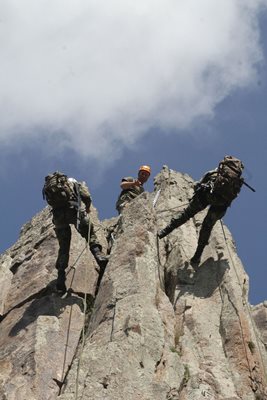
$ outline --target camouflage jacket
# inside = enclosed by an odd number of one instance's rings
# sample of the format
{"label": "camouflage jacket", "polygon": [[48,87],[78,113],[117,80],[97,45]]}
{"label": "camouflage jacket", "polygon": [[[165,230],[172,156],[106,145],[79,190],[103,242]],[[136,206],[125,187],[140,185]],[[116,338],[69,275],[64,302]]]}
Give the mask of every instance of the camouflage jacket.
{"label": "camouflage jacket", "polygon": [[201,198],[204,197],[209,204],[217,206],[225,206],[229,207],[232,201],[235,196],[228,198],[227,193],[223,193],[224,189],[222,189],[222,193],[218,193],[215,189],[215,182],[218,175],[218,169],[216,169],[209,171],[203,176],[199,182],[196,182],[194,186],[195,194]]}
{"label": "camouflage jacket", "polygon": [[[144,192],[144,189],[142,185],[138,186],[134,186],[128,189],[126,189],[122,190],[120,194],[116,203],[116,209],[119,211],[122,204],[127,202],[128,203],[129,202]],[[134,182],[136,179],[132,177],[126,177],[122,178],[121,182]]]}
{"label": "camouflage jacket", "polygon": [[75,195],[76,191],[76,187],[78,188],[81,200],[81,209],[89,209],[92,202],[92,200],[90,195],[89,190],[85,182],[84,181],[80,182],[73,178],[68,178],[68,180],[73,188],[73,192]]}

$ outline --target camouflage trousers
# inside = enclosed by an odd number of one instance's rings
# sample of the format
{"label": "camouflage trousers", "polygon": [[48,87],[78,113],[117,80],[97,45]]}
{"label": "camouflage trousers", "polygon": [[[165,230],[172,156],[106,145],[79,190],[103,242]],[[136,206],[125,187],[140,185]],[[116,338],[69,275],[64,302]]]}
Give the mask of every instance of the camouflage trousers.
{"label": "camouflage trousers", "polygon": [[70,224],[74,225],[77,230],[83,238],[85,238],[89,245],[90,249],[97,247],[102,251],[102,247],[99,242],[97,238],[93,224],[90,220],[88,214],[85,210],[80,212],[79,227],[78,224],[78,217],[76,208],[67,208],[65,209],[60,209],[52,210],[53,216],[53,222],[55,226],[55,232],[59,243],[58,258],[57,256],[56,267],[59,270],[64,270],[67,268],[69,260],[69,256],[71,237],[71,229]]}
{"label": "camouflage trousers", "polygon": [[228,207],[228,205],[218,205],[210,204],[208,197],[203,193],[200,194],[196,193],[191,200],[187,208],[175,216],[171,221],[171,225],[175,228],[183,224],[199,212],[203,210],[208,206],[210,206],[208,210],[207,214],[203,221],[200,232],[198,242],[198,248],[203,250],[208,243],[212,229],[216,222],[222,218],[225,214]]}

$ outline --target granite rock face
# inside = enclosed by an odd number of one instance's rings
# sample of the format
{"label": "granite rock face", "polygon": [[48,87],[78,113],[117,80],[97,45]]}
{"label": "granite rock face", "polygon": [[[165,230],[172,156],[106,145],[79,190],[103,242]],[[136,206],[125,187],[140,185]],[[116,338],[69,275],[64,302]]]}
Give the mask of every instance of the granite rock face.
{"label": "granite rock face", "polygon": [[260,339],[264,345],[267,350],[267,301],[263,302],[265,303],[258,304],[257,306],[252,307],[252,314],[255,321],[257,327],[261,334]]}
{"label": "granite rock face", "polygon": [[[0,309],[1,313],[0,358],[0,400],[39,400],[56,398],[76,353],[84,323],[84,299],[85,293],[90,304],[94,298],[98,273],[98,268],[85,242],[73,227],[69,267],[67,271],[67,285],[73,293],[62,300],[54,290],[57,274],[55,263],[57,257],[58,245],[53,228],[51,213],[47,207],[26,224],[22,228],[20,237],[16,244],[1,256],[0,279]],[[96,210],[92,211],[92,218],[99,230],[98,235],[106,247],[104,232],[97,219]]]}
{"label": "granite rock face", "polygon": [[102,246],[107,249],[106,237],[112,237],[109,247],[110,259],[97,293],[98,268],[83,239],[72,228],[72,244],[68,275],[68,287],[72,289],[66,298],[60,298],[53,290],[56,277],[55,263],[58,247],[48,207],[42,211],[23,227],[19,241],[1,256],[0,293],[1,334],[0,339],[0,399],[7,400],[69,400],[73,399],[100,400],[267,400],[267,358],[266,354],[267,318],[265,303],[252,307],[248,302],[248,278],[238,257],[233,239],[223,222],[217,221],[197,271],[193,270],[189,262],[196,248],[199,230],[206,210],[161,240],[157,240],[156,231],[167,224],[173,215],[185,207],[193,193],[193,179],[164,167],[154,180],[154,194],[143,193],[125,209],[120,217],[100,223],[94,208],[92,215]]}

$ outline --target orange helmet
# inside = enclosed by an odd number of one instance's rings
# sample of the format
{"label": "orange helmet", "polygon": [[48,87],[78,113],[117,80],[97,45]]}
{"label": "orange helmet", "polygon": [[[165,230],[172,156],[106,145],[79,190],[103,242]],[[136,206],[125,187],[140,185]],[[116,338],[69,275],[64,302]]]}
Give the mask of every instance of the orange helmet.
{"label": "orange helmet", "polygon": [[139,170],[140,171],[145,171],[149,173],[150,174],[151,174],[151,170],[150,166],[144,165],[140,167]]}

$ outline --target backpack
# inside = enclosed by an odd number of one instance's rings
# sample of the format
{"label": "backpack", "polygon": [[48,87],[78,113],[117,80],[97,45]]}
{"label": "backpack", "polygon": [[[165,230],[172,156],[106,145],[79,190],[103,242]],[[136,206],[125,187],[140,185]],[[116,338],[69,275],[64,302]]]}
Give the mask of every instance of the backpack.
{"label": "backpack", "polygon": [[43,193],[43,197],[47,202],[51,206],[54,208],[58,208],[67,206],[71,204],[75,198],[74,189],[69,181],[67,176],[58,171],[45,177],[45,181],[42,192]]}
{"label": "backpack", "polygon": [[241,177],[244,166],[242,162],[238,159],[234,157],[230,156],[225,156],[223,160],[219,164],[217,170],[217,174],[214,180],[213,184],[212,193],[217,197],[229,204],[237,197],[241,189],[242,185],[244,181]]}

